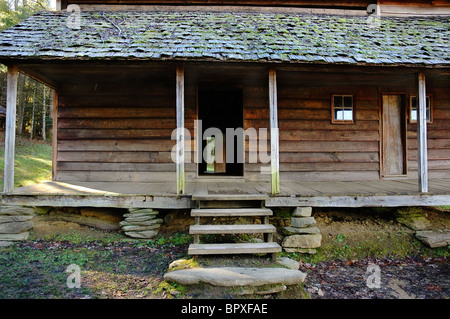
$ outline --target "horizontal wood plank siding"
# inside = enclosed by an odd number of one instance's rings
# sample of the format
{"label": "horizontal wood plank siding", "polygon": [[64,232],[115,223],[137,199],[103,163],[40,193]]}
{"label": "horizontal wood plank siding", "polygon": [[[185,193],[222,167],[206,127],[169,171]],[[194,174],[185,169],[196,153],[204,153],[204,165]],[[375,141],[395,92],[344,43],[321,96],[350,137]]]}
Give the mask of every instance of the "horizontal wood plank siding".
{"label": "horizontal wood plank siding", "polygon": [[[176,182],[175,165],[170,154],[177,141],[171,139],[172,132],[176,128],[175,107],[175,69],[165,70],[156,69],[150,80],[120,85],[108,80],[88,81],[78,84],[63,84],[58,92],[57,147],[57,181],[105,181]],[[415,77],[411,74],[404,76],[400,74],[354,74],[310,73],[295,71],[277,70],[280,180],[285,181],[340,181],[379,180],[382,165],[380,154],[381,105],[380,98],[384,93],[401,94],[405,96],[407,118],[409,113],[409,97],[415,94]],[[186,181],[196,178],[197,165],[193,162],[196,155],[194,122],[197,118],[197,89],[203,87],[241,87],[243,94],[244,130],[256,130],[258,139],[251,142],[247,136],[245,143],[244,178],[251,181],[270,182],[270,137],[269,98],[267,70],[251,69],[247,72],[220,69],[217,74],[208,69],[186,67],[185,106],[185,126],[187,130],[185,138]],[[433,122],[428,124],[428,161],[430,178],[450,178],[450,97],[448,80],[444,77],[427,77],[427,94],[432,94],[433,112]],[[351,124],[331,124],[331,98],[333,94],[353,95],[355,122]],[[402,178],[417,179],[417,125],[408,122],[406,132],[408,174]],[[261,135],[265,129],[267,134],[265,141]],[[265,153],[261,151],[261,146],[266,146]]]}
{"label": "horizontal wood plank siding", "polygon": [[[379,179],[380,160],[379,155],[379,143],[380,139],[379,128],[379,112],[378,91],[376,86],[363,86],[338,80],[332,85],[322,83],[316,78],[311,85],[304,82],[310,75],[292,72],[279,73],[278,104],[279,109],[280,147],[280,168],[281,180],[321,181],[334,180],[352,180]],[[353,94],[355,124],[331,124],[331,98],[332,94]],[[318,86],[313,86],[315,81]]]}
{"label": "horizontal wood plank siding", "polygon": [[175,180],[175,166],[170,155],[176,141],[171,139],[172,131],[176,128],[175,109],[175,73],[173,69],[173,76],[168,76],[159,71],[155,71],[149,80],[136,81],[131,83],[110,82],[107,76],[98,80],[81,82],[75,85],[63,84],[60,90],[58,110],[58,151],[57,160],[58,180],[73,181],[133,181],[138,182]]}
{"label": "horizontal wood plank siding", "polygon": [[[432,98],[432,122],[427,124],[428,161],[428,170],[429,178],[450,178],[450,93],[447,86],[446,88],[427,85],[427,94],[431,94]],[[408,163],[408,177],[412,178],[417,177],[418,164],[417,163],[417,124],[408,122],[407,129]],[[416,95],[415,91],[409,94]]]}

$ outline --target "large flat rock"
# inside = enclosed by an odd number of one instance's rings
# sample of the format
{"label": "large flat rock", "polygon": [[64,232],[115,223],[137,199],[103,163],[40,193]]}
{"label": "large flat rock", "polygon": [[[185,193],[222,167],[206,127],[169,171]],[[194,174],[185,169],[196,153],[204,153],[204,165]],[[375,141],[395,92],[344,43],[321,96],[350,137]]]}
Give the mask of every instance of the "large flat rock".
{"label": "large flat rock", "polygon": [[217,268],[197,268],[177,270],[165,274],[164,279],[167,281],[176,282],[184,285],[188,285],[204,283],[210,284],[216,286],[230,287],[235,286],[261,286],[271,284],[277,284],[292,285],[304,282],[307,274],[297,270],[293,270],[284,268],[252,268],[230,267],[219,267]]}
{"label": "large flat rock", "polygon": [[431,248],[444,247],[450,245],[450,230],[442,230],[438,231],[417,231],[416,233],[416,237]]}
{"label": "large flat rock", "polygon": [[12,222],[0,223],[0,234],[16,234],[24,232],[29,230],[34,227],[34,223],[31,221],[21,221],[17,222]]}

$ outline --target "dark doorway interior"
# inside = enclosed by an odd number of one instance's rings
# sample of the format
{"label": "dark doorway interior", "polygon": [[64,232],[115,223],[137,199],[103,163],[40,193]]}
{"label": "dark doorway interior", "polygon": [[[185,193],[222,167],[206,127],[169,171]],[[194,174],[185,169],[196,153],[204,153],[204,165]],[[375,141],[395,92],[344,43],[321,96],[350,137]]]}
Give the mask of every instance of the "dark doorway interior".
{"label": "dark doorway interior", "polygon": [[[201,120],[202,142],[197,144],[202,147],[200,154],[211,154],[211,156],[201,156],[198,172],[200,176],[216,175],[223,176],[243,176],[243,160],[244,156],[243,143],[238,136],[234,136],[234,141],[233,145],[227,145],[227,128],[235,130],[237,128],[243,128],[243,98],[242,89],[233,88],[231,89],[199,89],[198,94],[198,119]],[[223,133],[221,137],[213,135],[209,138],[203,138],[209,133],[219,131]],[[220,137],[224,143],[219,143]],[[233,151],[234,157],[229,153]],[[218,160],[220,157],[224,161]],[[209,128],[216,128],[219,130],[213,129]]]}

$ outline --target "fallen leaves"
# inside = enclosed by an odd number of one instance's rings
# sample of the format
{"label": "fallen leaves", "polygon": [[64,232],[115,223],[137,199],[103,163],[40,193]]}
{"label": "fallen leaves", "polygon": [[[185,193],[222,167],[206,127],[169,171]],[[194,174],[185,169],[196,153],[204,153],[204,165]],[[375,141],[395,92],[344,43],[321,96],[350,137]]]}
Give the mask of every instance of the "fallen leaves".
{"label": "fallen leaves", "polygon": [[440,292],[442,291],[442,287],[438,285],[432,284],[428,284],[425,289],[428,291],[435,291]]}
{"label": "fallen leaves", "polygon": [[[307,273],[305,288],[310,294],[311,298],[344,299],[397,299],[407,295],[420,299],[436,299],[449,298],[448,291],[449,282],[448,278],[449,268],[448,258],[434,258],[409,257],[402,259],[394,259],[388,258],[382,259],[368,258],[357,260],[349,260],[343,261],[337,260],[325,262],[320,262],[316,265],[300,262],[300,270]],[[380,266],[380,288],[369,288],[367,284],[368,277],[367,268],[371,263]],[[403,282],[402,288],[405,293],[401,295],[392,287],[392,282]]]}

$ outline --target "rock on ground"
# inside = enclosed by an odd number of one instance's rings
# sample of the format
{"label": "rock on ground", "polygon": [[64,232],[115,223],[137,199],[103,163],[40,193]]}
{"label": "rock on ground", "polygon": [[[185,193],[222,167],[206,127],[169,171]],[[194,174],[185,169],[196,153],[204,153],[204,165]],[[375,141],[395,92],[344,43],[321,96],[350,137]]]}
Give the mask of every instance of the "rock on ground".
{"label": "rock on ground", "polygon": [[292,214],[293,217],[310,217],[312,213],[312,207],[296,207],[293,213]]}
{"label": "rock on ground", "polygon": [[417,231],[416,233],[416,237],[431,248],[444,247],[448,245],[450,245],[450,230],[443,230],[441,231]]}
{"label": "rock on ground", "polygon": [[230,267],[219,267],[217,268],[197,268],[177,270],[164,274],[164,280],[171,282],[175,282],[186,285],[205,283],[215,286],[229,287],[236,286],[261,286],[271,284],[276,284],[293,285],[305,282],[306,274],[297,270],[293,270],[284,268],[252,268]]}
{"label": "rock on ground", "polygon": [[315,221],[314,217],[291,217],[291,226],[294,227],[302,228],[303,227],[308,227],[316,224],[316,219]]}
{"label": "rock on ground", "polygon": [[7,247],[8,247],[14,244],[14,242],[10,241],[8,241],[0,240],[0,248]]}
{"label": "rock on ground", "polygon": [[294,270],[298,270],[299,268],[299,262],[287,257],[280,257],[275,261],[280,264],[289,268],[290,269]]}
{"label": "rock on ground", "polygon": [[18,222],[22,222],[29,221],[34,217],[30,215],[23,215],[25,216],[17,215],[0,215],[0,223]]}
{"label": "rock on ground", "polygon": [[16,222],[12,222],[0,223],[0,233],[3,234],[16,234],[24,232],[30,230],[34,225],[32,221],[20,221]]}
{"label": "rock on ground", "polygon": [[303,234],[315,234],[320,233],[320,231],[318,227],[314,226],[301,228],[297,227],[293,227],[287,226],[285,227],[283,227],[282,232],[284,235]]}
{"label": "rock on ground", "polygon": [[293,235],[285,237],[282,243],[283,248],[284,247],[299,248],[310,248],[308,249],[316,248],[320,247],[322,238],[322,234],[307,234],[303,235]]}
{"label": "rock on ground", "polygon": [[133,238],[145,239],[149,239],[154,237],[156,236],[158,232],[156,231],[149,230],[147,231],[129,231],[125,232],[126,235]]}
{"label": "rock on ground", "polygon": [[0,206],[0,215],[33,215],[35,214],[35,210],[33,207],[15,206]]}
{"label": "rock on ground", "polygon": [[22,241],[27,240],[29,236],[29,232],[22,232],[24,233],[12,234],[0,234],[0,240],[7,241]]}

